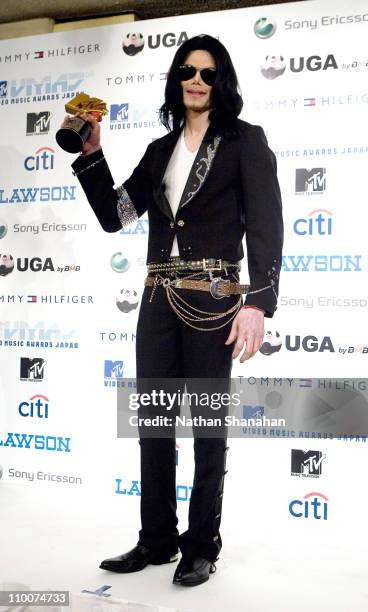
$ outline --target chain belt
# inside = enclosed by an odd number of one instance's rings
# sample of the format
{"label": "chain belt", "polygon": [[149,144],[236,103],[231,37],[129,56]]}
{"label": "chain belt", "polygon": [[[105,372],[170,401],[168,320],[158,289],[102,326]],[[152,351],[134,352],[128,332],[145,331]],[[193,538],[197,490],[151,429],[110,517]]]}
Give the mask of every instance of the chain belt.
{"label": "chain belt", "polygon": [[249,291],[249,285],[245,285],[218,277],[212,279],[211,281],[201,280],[174,278],[173,279],[167,278],[153,277],[147,276],[144,282],[145,285],[155,287],[161,284],[164,288],[171,287],[183,289],[188,289],[205,291],[210,292],[215,299],[219,299],[233,295],[240,295]]}
{"label": "chain belt", "polygon": [[[211,280],[196,280],[191,277],[202,273],[200,272],[195,272],[190,275],[183,278],[171,277],[163,277],[158,273],[154,276],[147,276],[144,282],[145,286],[152,286],[150,301],[151,303],[157,286],[161,285],[165,290],[168,301],[172,309],[181,320],[190,327],[202,331],[212,331],[220,329],[229,323],[236,315],[242,305],[241,294],[247,292],[250,287],[219,277],[212,278],[212,272],[209,270],[209,276]],[[236,302],[223,312],[217,312],[205,311],[195,307],[185,300],[176,290],[177,288],[182,289],[192,289],[204,291],[209,291],[214,299],[220,299],[234,295],[239,295],[239,299]],[[221,324],[216,325],[217,321]],[[199,326],[200,323],[205,326]],[[216,326],[210,327],[211,324]]]}
{"label": "chain belt", "polygon": [[211,258],[186,261],[177,256],[177,258],[173,257],[170,261],[162,263],[148,263],[147,267],[148,273],[155,272],[165,272],[187,270],[200,271],[219,271],[226,270],[226,268],[235,268],[239,270],[241,269],[240,263],[228,261],[227,260]]}

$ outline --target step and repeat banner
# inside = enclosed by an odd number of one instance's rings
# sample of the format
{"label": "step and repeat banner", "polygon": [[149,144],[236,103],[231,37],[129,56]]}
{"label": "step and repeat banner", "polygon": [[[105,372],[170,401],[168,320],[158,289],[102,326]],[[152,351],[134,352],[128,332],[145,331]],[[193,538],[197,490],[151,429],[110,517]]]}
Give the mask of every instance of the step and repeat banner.
{"label": "step and repeat banner", "polygon": [[[102,144],[117,186],[127,179],[151,141],[166,133],[158,121],[158,108],[162,105],[167,70],[179,45],[194,34],[207,33],[219,38],[231,53],[244,100],[243,119],[262,126],[276,155],[284,206],[285,242],[278,309],[273,319],[267,319],[265,340],[260,352],[246,364],[234,363],[233,375],[262,388],[263,403],[244,403],[244,414],[262,416],[285,386],[327,388],[333,393],[327,414],[343,389],[354,397],[365,391],[368,358],[367,307],[367,204],[366,181],[368,153],[367,114],[368,102],[367,5],[358,0],[349,9],[345,2],[314,1],[191,15],[18,39],[0,41],[0,349],[1,353],[0,414],[0,482],[31,486],[47,495],[56,487],[93,488],[111,504],[118,504],[137,528],[140,490],[138,442],[116,438],[116,395],[121,380],[135,375],[135,331],[145,272],[148,225],[146,215],[115,234],[103,233],[69,165],[76,158],[59,149],[54,136],[65,114],[64,105],[81,90],[106,100],[109,113],[102,121]],[[333,440],[311,432],[285,430],[264,439],[261,429],[251,439],[230,441],[225,521],[234,499],[244,501],[243,517],[283,525],[284,530],[310,527],[338,530],[353,500],[357,526],[368,494],[356,483],[357,465],[366,458],[366,438],[349,434]],[[179,512],[186,517],[192,482],[192,441],[177,440],[177,492]],[[241,275],[247,281],[246,261]],[[248,467],[245,487],[244,464]],[[249,503],[249,491],[256,502]]]}

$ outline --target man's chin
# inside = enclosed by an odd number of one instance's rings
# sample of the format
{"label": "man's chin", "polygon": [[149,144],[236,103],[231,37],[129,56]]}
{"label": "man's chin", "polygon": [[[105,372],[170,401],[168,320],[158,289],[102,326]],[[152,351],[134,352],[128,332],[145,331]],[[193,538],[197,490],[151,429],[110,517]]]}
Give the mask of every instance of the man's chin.
{"label": "man's chin", "polygon": [[186,105],[186,110],[189,110],[193,112],[201,113],[206,112],[210,110],[210,105],[206,104],[202,105],[196,104],[190,104]]}

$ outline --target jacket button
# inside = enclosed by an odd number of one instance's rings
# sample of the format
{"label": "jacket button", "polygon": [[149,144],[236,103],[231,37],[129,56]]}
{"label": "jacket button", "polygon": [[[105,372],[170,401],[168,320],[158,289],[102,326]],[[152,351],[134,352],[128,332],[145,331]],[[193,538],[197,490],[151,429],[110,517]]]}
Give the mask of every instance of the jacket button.
{"label": "jacket button", "polygon": [[174,228],[174,224],[175,226],[174,222],[170,222],[170,228]]}
{"label": "jacket button", "polygon": [[185,224],[183,220],[180,220],[176,223],[181,227],[185,225],[183,224]]}

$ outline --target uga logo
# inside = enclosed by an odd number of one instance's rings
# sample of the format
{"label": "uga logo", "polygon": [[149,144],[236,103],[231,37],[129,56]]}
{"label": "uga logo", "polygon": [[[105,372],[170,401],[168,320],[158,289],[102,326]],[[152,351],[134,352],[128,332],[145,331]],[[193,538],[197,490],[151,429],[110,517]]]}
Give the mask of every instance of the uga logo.
{"label": "uga logo", "polygon": [[178,36],[174,33],[170,33],[151,35],[148,36],[148,48],[155,49],[162,45],[162,46],[167,47],[179,46],[180,45],[187,40],[188,40],[188,36],[186,32],[181,32]]}
{"label": "uga logo", "polygon": [[293,72],[300,72],[305,69],[311,71],[326,70],[329,68],[338,69],[338,67],[334,55],[330,54],[323,60],[320,56],[316,55],[311,56],[307,58],[302,57],[296,58],[290,58],[290,70]]}
{"label": "uga logo", "polygon": [[308,352],[321,352],[326,351],[335,352],[332,342],[330,337],[326,336],[320,342],[316,336],[309,335],[302,338],[298,334],[292,339],[291,335],[286,335],[285,342],[286,349],[290,351],[296,351],[301,348]]}
{"label": "uga logo", "polygon": [[27,271],[28,269],[34,272],[41,271],[45,271],[47,270],[54,271],[54,267],[51,258],[47,257],[43,262],[40,257],[36,257],[31,259],[27,258],[17,258],[17,269],[20,271]]}

